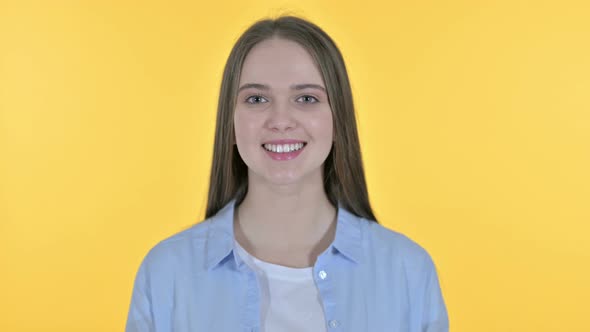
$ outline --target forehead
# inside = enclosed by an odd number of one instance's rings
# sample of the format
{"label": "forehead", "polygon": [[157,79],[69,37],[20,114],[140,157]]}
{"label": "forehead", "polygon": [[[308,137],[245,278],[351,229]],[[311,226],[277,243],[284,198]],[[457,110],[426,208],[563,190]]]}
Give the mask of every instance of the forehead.
{"label": "forehead", "polygon": [[284,39],[274,38],[265,40],[257,44],[253,47],[245,58],[241,73],[240,81],[240,85],[244,83],[260,83],[280,88],[296,84],[310,83],[315,84],[322,84],[323,80],[320,72],[317,67],[315,62],[309,53],[299,43]]}

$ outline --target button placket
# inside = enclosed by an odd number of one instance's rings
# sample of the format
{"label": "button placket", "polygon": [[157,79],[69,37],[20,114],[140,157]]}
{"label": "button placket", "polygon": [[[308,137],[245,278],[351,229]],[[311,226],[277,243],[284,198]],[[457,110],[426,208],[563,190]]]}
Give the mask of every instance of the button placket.
{"label": "button placket", "polygon": [[322,295],[322,301],[326,301],[330,304],[325,307],[325,311],[327,322],[328,328],[332,331],[338,331],[341,326],[341,322],[336,319],[330,319],[334,312],[334,303],[325,298],[332,294],[332,287],[331,283],[328,279],[328,273],[325,269],[321,269],[317,274],[318,286]]}
{"label": "button placket", "polygon": [[246,282],[245,302],[243,307],[242,318],[248,332],[249,331],[255,332],[259,330],[260,322],[260,292],[256,273],[246,264],[244,264],[242,269]]}
{"label": "button placket", "polygon": [[330,320],[329,323],[329,327],[332,328],[337,328],[340,324],[341,323],[337,320]]}

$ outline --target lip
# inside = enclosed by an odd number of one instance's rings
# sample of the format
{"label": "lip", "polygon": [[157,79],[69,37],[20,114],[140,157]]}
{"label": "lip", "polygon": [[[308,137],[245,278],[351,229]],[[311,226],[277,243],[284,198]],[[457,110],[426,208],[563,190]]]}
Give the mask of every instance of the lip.
{"label": "lip", "polygon": [[275,140],[263,142],[262,145],[267,144],[276,144],[274,145],[283,144],[289,144],[302,143],[306,143],[306,141],[295,139],[278,139],[280,140]]}
{"label": "lip", "polygon": [[[266,150],[263,145],[261,148],[266,152],[268,156],[274,160],[281,161],[291,160],[294,159],[300,155],[306,147],[307,145],[308,144],[302,141],[296,141],[293,143],[297,143],[301,142],[305,143],[302,148],[296,151],[294,151],[286,153],[279,153]],[[286,142],[283,144],[287,144],[291,142]],[[266,143],[269,144],[275,144],[273,143]]]}

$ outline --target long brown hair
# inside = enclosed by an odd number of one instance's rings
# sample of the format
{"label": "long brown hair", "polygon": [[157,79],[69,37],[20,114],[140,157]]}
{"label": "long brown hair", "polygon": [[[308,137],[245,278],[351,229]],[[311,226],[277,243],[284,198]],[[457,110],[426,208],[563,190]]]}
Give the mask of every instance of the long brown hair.
{"label": "long brown hair", "polygon": [[232,49],[224,69],[219,98],[216,123],[215,139],[206,213],[206,218],[213,216],[232,199],[236,199],[237,206],[242,202],[247,192],[248,182],[248,171],[247,166],[240,157],[235,142],[233,118],[242,65],[249,51],[257,44],[264,40],[274,37],[278,37],[296,42],[306,49],[315,61],[320,71],[326,86],[330,106],[332,111],[334,131],[334,144],[323,166],[324,188],[329,200],[335,207],[339,204],[353,214],[376,222],[369,201],[362,161],[351,89],[343,57],[333,40],[318,26],[301,18],[292,16],[282,16],[275,19],[263,19],[250,26],[240,37]]}

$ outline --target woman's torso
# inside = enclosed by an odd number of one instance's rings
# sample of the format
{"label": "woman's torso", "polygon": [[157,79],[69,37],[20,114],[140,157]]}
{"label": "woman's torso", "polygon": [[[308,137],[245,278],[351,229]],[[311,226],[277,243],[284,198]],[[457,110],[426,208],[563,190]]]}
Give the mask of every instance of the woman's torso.
{"label": "woman's torso", "polygon": [[[327,331],[397,331],[401,332],[448,331],[448,318],[435,267],[430,255],[419,245],[404,235],[390,230],[379,224],[357,217],[341,207],[338,210],[336,235],[334,241],[317,259],[311,270],[319,298]],[[239,255],[234,255],[233,216],[234,200],[214,216],[157,244],[144,258],[137,275],[127,325],[127,331],[177,332],[192,331],[262,331],[261,316],[261,289],[256,273]]]}

